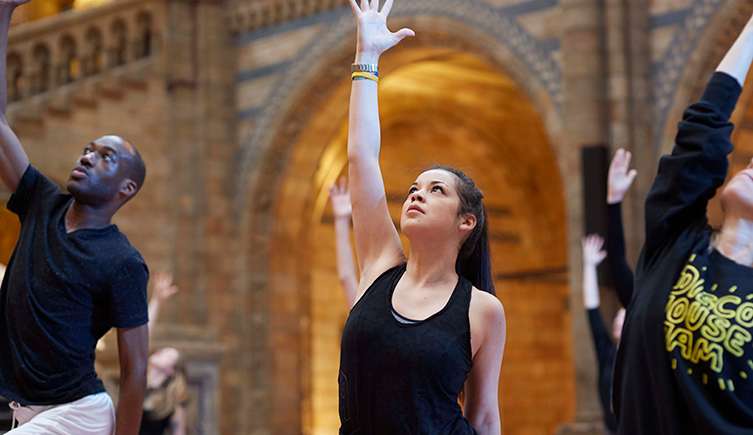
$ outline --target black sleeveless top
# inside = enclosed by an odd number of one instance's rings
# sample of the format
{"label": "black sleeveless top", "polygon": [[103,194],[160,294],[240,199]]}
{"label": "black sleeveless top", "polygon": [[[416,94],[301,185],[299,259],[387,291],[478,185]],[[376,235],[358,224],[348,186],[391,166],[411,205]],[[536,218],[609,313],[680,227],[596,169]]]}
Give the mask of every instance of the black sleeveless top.
{"label": "black sleeveless top", "polygon": [[351,311],[345,326],[342,339],[339,384],[341,435],[476,435],[475,431],[464,417],[458,399],[472,365],[469,311],[472,287],[468,280],[460,278],[446,306],[440,311],[423,321],[412,321],[399,317],[392,307],[392,296],[396,286],[406,269],[404,264],[386,271],[372,284]]}

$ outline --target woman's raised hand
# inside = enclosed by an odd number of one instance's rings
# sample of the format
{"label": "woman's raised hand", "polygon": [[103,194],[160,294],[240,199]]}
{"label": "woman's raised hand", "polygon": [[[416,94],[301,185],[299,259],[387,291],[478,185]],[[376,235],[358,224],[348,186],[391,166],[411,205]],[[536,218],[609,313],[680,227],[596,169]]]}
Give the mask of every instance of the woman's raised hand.
{"label": "woman's raised hand", "polygon": [[597,235],[593,234],[587,236],[582,240],[583,258],[585,264],[595,266],[599,264],[606,258],[607,254],[603,249],[604,239]]}
{"label": "woman's raised hand", "polygon": [[336,183],[332,185],[329,191],[330,198],[332,205],[333,213],[335,218],[350,218],[352,213],[352,207],[349,190],[348,190],[346,181],[342,178]]}
{"label": "woman's raised hand", "polygon": [[360,0],[360,7],[357,0],[349,0],[354,14],[357,20],[358,35],[357,44],[357,63],[363,63],[376,64],[380,56],[408,36],[415,36],[415,31],[405,28],[392,33],[387,26],[387,18],[391,11],[394,0],[386,0],[380,12],[379,7],[380,0]]}
{"label": "woman's raised hand", "polygon": [[610,205],[622,202],[627,191],[631,186],[637,175],[636,169],[630,169],[630,162],[632,156],[630,152],[620,148],[614,156],[610,165],[608,175],[608,192],[607,201]]}
{"label": "woman's raised hand", "polygon": [[163,273],[156,274],[154,281],[153,296],[157,301],[162,302],[166,301],[179,291],[179,288],[174,284],[172,274],[162,272]]}

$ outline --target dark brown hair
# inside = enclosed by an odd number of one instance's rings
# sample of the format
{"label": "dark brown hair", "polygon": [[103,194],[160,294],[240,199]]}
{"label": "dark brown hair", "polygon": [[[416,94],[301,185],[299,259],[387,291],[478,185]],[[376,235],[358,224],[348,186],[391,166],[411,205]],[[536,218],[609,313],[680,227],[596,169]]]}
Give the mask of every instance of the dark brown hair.
{"label": "dark brown hair", "polygon": [[441,165],[434,165],[430,170],[438,169],[446,171],[455,175],[458,181],[456,186],[460,200],[459,215],[473,214],[476,218],[476,226],[461,246],[456,263],[456,270],[459,275],[467,279],[478,289],[495,294],[494,278],[492,274],[488,232],[487,215],[483,200],[484,196],[473,180],[460,170],[452,167]]}

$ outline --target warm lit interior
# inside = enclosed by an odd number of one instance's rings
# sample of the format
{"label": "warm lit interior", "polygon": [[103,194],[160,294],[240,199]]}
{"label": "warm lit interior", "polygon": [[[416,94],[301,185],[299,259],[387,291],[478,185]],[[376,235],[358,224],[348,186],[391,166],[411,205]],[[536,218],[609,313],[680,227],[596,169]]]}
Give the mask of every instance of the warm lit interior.
{"label": "warm lit interior", "polygon": [[97,6],[114,1],[115,0],[34,0],[20,7],[13,15],[13,22],[18,23],[31,21],[46,17],[51,16],[70,9],[78,9]]}

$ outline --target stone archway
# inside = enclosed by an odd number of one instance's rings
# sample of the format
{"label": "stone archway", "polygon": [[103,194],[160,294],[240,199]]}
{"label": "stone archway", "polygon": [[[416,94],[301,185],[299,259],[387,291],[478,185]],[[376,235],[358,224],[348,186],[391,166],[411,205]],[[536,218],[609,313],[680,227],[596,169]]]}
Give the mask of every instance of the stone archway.
{"label": "stone archway", "polygon": [[[667,70],[659,71],[660,75],[656,80],[667,82],[663,84],[659,83],[659,87],[664,86],[671,90],[665,96],[658,95],[658,106],[666,108],[666,113],[660,113],[658,119],[665,121],[656,127],[657,131],[659,155],[669,153],[673,147],[677,124],[685,108],[696,98],[700,97],[709,78],[753,12],[753,3],[730,0],[710,8],[702,4],[698,8],[698,17],[692,20],[695,26],[707,24],[702,36],[698,37],[698,44],[692,46],[692,50],[674,52],[667,64],[671,65]],[[687,37],[698,30],[690,27],[684,35],[677,35],[681,39]],[[719,3],[719,0],[705,0],[701,3]],[[662,98],[672,99],[667,101]],[[746,95],[744,100],[750,97]]]}

